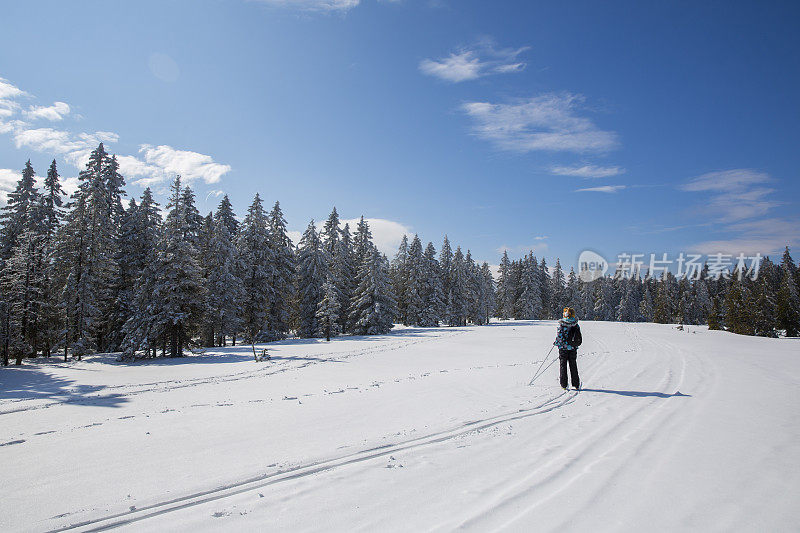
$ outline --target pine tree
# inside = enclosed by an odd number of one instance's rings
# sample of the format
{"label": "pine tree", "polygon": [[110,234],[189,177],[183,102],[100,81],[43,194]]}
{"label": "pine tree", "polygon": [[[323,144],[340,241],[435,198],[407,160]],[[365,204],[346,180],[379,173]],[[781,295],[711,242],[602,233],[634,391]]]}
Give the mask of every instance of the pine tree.
{"label": "pine tree", "polygon": [[495,291],[493,278],[491,270],[487,262],[484,262],[481,266],[478,273],[479,286],[478,299],[478,303],[476,315],[476,324],[483,325],[488,324],[495,308]]}
{"label": "pine tree", "polygon": [[116,229],[111,201],[115,198],[109,191],[107,167],[109,158],[101,142],[98,148],[91,153],[85,169],[79,173],[79,187],[72,196],[65,222],[59,235],[56,255],[58,265],[57,274],[66,324],[65,341],[71,352],[80,359],[82,355],[105,347],[109,323],[104,319],[111,314],[114,301],[112,282],[116,268],[114,260],[116,256]]}
{"label": "pine tree", "polygon": [[240,305],[240,316],[246,340],[251,344],[257,341],[266,325],[271,303],[274,296],[272,283],[275,276],[275,262],[270,244],[269,221],[263,207],[262,200],[257,192],[241,227],[237,240],[237,247],[241,268],[239,276],[242,282],[243,294]]}
{"label": "pine tree", "polygon": [[312,220],[303,235],[298,247],[297,276],[297,288],[299,299],[299,323],[298,336],[303,337],[313,337],[319,334],[320,327],[317,312],[320,303],[324,297],[323,285],[329,274],[326,257],[313,220]]}
{"label": "pine tree", "polygon": [[268,318],[268,326],[265,335],[265,340],[276,340],[285,338],[289,330],[291,302],[294,297],[295,255],[292,243],[287,234],[286,221],[281,210],[279,202],[276,201],[269,215],[269,242],[272,255],[272,278],[270,284],[272,288]]}
{"label": "pine tree", "polygon": [[242,270],[234,238],[230,233],[230,226],[226,220],[227,213],[219,207],[211,224],[211,232],[206,263],[207,270],[205,283],[206,293],[206,318],[211,330],[211,344],[225,345],[225,339],[236,334],[241,326],[241,320],[238,314],[239,303],[243,297],[243,286],[240,274]]}
{"label": "pine tree", "polygon": [[562,268],[560,264],[560,260],[558,257],[556,263],[551,280],[551,286],[550,295],[551,299],[550,306],[550,317],[553,318],[560,317],[563,309],[566,305],[565,296],[565,280]]}
{"label": "pine tree", "polygon": [[442,274],[436,256],[436,251],[434,245],[429,242],[425,250],[423,257],[423,306],[420,316],[420,326],[425,327],[434,327],[439,325],[442,315],[444,293],[442,281]]}
{"label": "pine tree", "polygon": [[546,262],[546,260],[543,256],[542,259],[538,266],[539,282],[541,295],[542,315],[539,317],[545,319],[556,318],[560,318],[560,313],[554,316],[551,314],[553,302],[553,285]]}
{"label": "pine tree", "polygon": [[340,283],[341,305],[339,322],[341,331],[345,331],[349,323],[350,309],[350,304],[357,286],[356,277],[358,262],[350,230],[349,224],[345,224],[341,231],[339,258],[338,263],[334,265],[336,276]]}
{"label": "pine tree", "polygon": [[504,250],[499,267],[499,275],[497,285],[497,316],[501,319],[507,319],[512,317],[513,313],[513,291],[511,287],[510,279],[511,263],[509,259],[507,251]]}
{"label": "pine tree", "polygon": [[319,303],[317,308],[316,317],[318,324],[318,336],[325,337],[328,342],[332,336],[338,336],[340,333],[339,319],[340,307],[338,300],[339,296],[339,292],[333,282],[332,276],[329,275],[322,287],[323,293],[323,298]]}
{"label": "pine tree", "polygon": [[536,260],[531,252],[522,262],[522,269],[520,279],[521,293],[517,301],[517,309],[516,318],[526,320],[536,320],[543,316],[543,307],[541,295],[541,277],[537,270]]}
{"label": "pine tree", "polygon": [[392,261],[390,273],[393,290],[397,298],[398,319],[402,323],[408,325],[409,323],[407,315],[408,300],[408,286],[409,268],[408,261],[409,247],[407,235],[404,234],[395,257]]}
{"label": "pine tree", "polygon": [[404,323],[413,326],[423,326],[423,314],[425,307],[424,297],[426,288],[425,285],[425,265],[423,256],[422,243],[416,234],[408,250],[408,255],[406,264],[405,287],[405,306],[406,304]]}
{"label": "pine tree", "polygon": [[781,265],[781,280],[776,302],[777,306],[776,311],[778,328],[785,330],[786,337],[796,337],[800,332],[800,298],[798,291],[794,261],[791,257],[787,246],[783,255],[783,259]]}
{"label": "pine tree", "polygon": [[466,262],[460,247],[458,245],[453,256],[450,273],[450,290],[448,303],[450,312],[449,323],[452,326],[466,326],[467,322],[468,304],[468,285]]}
{"label": "pine tree", "polygon": [[7,203],[0,211],[0,266],[11,257],[17,238],[24,230],[38,200],[38,191],[35,185],[35,171],[28,159],[22,172],[21,178],[18,182],[15,190],[8,194]]}
{"label": "pine tree", "polygon": [[225,224],[229,234],[235,239],[237,237],[239,228],[239,223],[236,217],[231,203],[227,194],[225,194],[219,204],[214,216],[216,220],[220,220]]}
{"label": "pine tree", "polygon": [[453,307],[452,270],[453,254],[448,237],[445,235],[442,248],[440,253],[439,262],[442,277],[443,293],[443,311],[441,317],[442,321],[451,326],[454,322]]}
{"label": "pine tree", "polygon": [[164,335],[169,344],[171,357],[183,357],[183,347],[188,344],[193,333],[197,331],[202,319],[204,292],[198,257],[198,251],[193,242],[196,238],[190,226],[191,222],[187,213],[194,206],[186,203],[193,195],[187,194],[185,189],[181,189],[180,176],[176,176],[172,186],[170,200],[167,206],[169,212],[166,218],[162,237],[157,248],[158,277],[153,287],[154,317],[156,326]]}
{"label": "pine tree", "polygon": [[379,252],[372,246],[365,246],[366,251],[362,257],[357,274],[358,284],[351,307],[351,319],[353,326],[353,332],[358,335],[369,335],[384,334],[391,330],[396,312],[396,303],[392,290],[387,268]]}

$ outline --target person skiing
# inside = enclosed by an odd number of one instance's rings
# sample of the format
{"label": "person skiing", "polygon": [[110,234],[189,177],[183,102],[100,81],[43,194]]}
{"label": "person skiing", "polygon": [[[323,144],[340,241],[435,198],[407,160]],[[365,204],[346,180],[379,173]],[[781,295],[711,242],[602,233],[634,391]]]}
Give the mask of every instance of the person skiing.
{"label": "person skiing", "polygon": [[563,311],[563,317],[559,322],[556,339],[554,343],[559,349],[560,371],[560,383],[563,389],[567,389],[568,385],[567,366],[569,365],[572,384],[575,389],[580,389],[580,381],[577,366],[577,348],[582,344],[582,337],[580,329],[574,309],[566,306]]}

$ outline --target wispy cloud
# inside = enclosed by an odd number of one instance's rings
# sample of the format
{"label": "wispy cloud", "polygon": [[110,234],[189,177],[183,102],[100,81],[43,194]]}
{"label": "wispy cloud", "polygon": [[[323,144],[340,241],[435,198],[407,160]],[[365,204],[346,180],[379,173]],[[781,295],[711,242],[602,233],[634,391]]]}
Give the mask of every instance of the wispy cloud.
{"label": "wispy cloud", "polygon": [[29,119],[44,119],[52,121],[59,121],[69,114],[71,110],[69,105],[64,102],[56,101],[52,106],[32,106],[25,112],[25,116]]}
{"label": "wispy cloud", "polygon": [[599,129],[591,119],[577,115],[584,101],[583,96],[567,93],[549,93],[513,103],[503,104],[495,104],[487,102],[468,102],[461,107],[474,121],[473,130],[477,136],[492,142],[500,149],[519,152],[542,151],[603,152],[616,148],[619,143],[616,133]]}
{"label": "wispy cloud", "polygon": [[[68,128],[36,127],[30,121],[40,119],[60,121],[70,116],[71,107],[66,102],[56,102],[51,106],[29,106],[24,112],[19,100],[34,97],[20,89],[7,80],[0,78],[0,134],[9,134],[16,149],[26,149],[51,155],[62,156],[70,164],[79,169],[83,168],[91,152],[100,143],[117,143],[120,137],[116,132],[104,131],[88,132],[74,131]],[[118,155],[122,173],[136,184],[150,185],[166,181],[176,174],[181,174],[185,181],[201,180],[206,183],[216,183],[232,168],[228,165],[215,162],[211,156],[188,150],[177,149],[167,145],[141,144],[138,155]]]}
{"label": "wispy cloud", "polygon": [[793,246],[800,245],[800,234],[797,230],[800,225],[800,221],[781,218],[768,218],[759,220],[735,223],[725,228],[737,236],[728,239],[710,240],[693,245],[692,250],[703,254],[724,253],[736,255],[740,253],[751,254],[759,253],[766,254],[779,254],[785,246]]}
{"label": "wispy cloud", "polygon": [[585,188],[577,189],[576,192],[589,192],[612,193],[610,194],[616,193],[626,188],[626,185],[605,185],[607,186],[602,186]]}
{"label": "wispy cloud", "polygon": [[625,169],[618,166],[605,167],[592,165],[583,165],[581,166],[551,166],[550,171],[553,175],[571,176],[585,178],[601,178],[619,175],[625,173]]}
{"label": "wispy cloud", "polygon": [[361,0],[254,0],[260,3],[273,7],[293,9],[305,11],[328,12],[345,12],[359,5]]}
{"label": "wispy cloud", "polygon": [[456,83],[471,80],[490,75],[518,72],[525,68],[525,63],[518,60],[518,56],[530,48],[498,48],[493,40],[486,39],[474,45],[460,49],[446,57],[438,59],[425,59],[420,62],[419,69],[424,74],[436,77],[446,81]]}
{"label": "wispy cloud", "polygon": [[776,190],[762,185],[773,181],[768,174],[750,169],[734,169],[730,170],[706,173],[689,181],[680,188],[684,191],[706,193],[710,196],[703,202],[702,209],[705,216],[710,217],[719,222],[733,222],[766,215],[769,211],[781,203],[767,197]]}

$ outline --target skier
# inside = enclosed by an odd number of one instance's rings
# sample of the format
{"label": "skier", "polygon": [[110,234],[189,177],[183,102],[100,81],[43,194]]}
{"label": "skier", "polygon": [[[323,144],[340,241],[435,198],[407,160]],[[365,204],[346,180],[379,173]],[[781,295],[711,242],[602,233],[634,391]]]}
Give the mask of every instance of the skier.
{"label": "skier", "polygon": [[580,389],[580,383],[577,366],[577,348],[582,344],[582,337],[575,313],[574,309],[566,306],[563,311],[563,318],[559,321],[559,325],[556,338],[554,345],[559,348],[560,370],[560,383],[562,388],[566,390],[568,385],[567,372],[567,365],[569,365],[572,384],[575,389]]}

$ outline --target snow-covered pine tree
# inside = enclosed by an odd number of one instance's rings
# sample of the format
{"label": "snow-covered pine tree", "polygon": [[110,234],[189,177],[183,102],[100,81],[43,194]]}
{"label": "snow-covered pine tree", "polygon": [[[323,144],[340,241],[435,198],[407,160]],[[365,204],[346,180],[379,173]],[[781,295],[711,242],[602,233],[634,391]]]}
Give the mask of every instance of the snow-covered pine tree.
{"label": "snow-covered pine tree", "polygon": [[449,300],[450,312],[450,326],[466,326],[467,322],[468,304],[468,297],[469,293],[466,262],[460,247],[458,245],[453,255],[450,272],[450,296]]}
{"label": "snow-covered pine tree", "polygon": [[442,276],[438,262],[436,258],[436,251],[433,244],[429,242],[425,250],[423,257],[423,306],[420,318],[420,325],[423,327],[433,327],[438,326],[441,321],[444,293],[443,294]]}
{"label": "snow-covered pine tree", "polygon": [[442,277],[443,293],[443,311],[441,317],[442,321],[451,326],[454,320],[453,315],[452,272],[453,252],[447,235],[445,235],[442,248],[440,252],[439,264]]}
{"label": "snow-covered pine tree", "polygon": [[559,318],[562,314],[563,308],[567,306],[564,291],[565,293],[565,279],[559,258],[557,258],[551,280],[551,288],[550,293],[551,297],[550,306],[550,318]]}
{"label": "snow-covered pine tree", "polygon": [[137,241],[139,237],[139,207],[134,199],[131,199],[127,210],[123,209],[117,219],[119,226],[117,232],[115,265],[116,269],[112,283],[112,291],[115,301],[110,314],[106,319],[109,325],[107,343],[110,351],[117,351],[124,341],[125,331],[124,326],[135,312],[135,296],[136,286],[141,274],[141,264],[137,264]]}
{"label": "snow-covered pine tree", "polygon": [[495,303],[495,294],[493,278],[491,270],[487,262],[484,262],[479,269],[478,274],[478,283],[477,308],[476,312],[475,323],[479,325],[483,325],[488,324],[491,316],[494,311]]}
{"label": "snow-covered pine tree", "polygon": [[275,262],[270,244],[269,221],[260,197],[257,192],[241,226],[237,240],[237,247],[241,268],[239,276],[242,282],[243,296],[239,305],[243,331],[247,342],[252,343],[257,341],[266,325],[273,296],[273,284]]}
{"label": "snow-covered pine tree", "polygon": [[497,300],[496,313],[498,318],[503,319],[511,318],[513,314],[513,292],[510,286],[510,277],[511,263],[506,250],[504,250],[499,267],[499,275],[497,283]]}
{"label": "snow-covered pine tree", "polygon": [[796,268],[787,246],[783,255],[781,266],[781,279],[776,304],[777,323],[779,328],[785,330],[786,336],[793,337],[800,335],[800,297],[798,292],[796,273]]}
{"label": "snow-covered pine tree", "polygon": [[35,171],[28,160],[14,191],[9,193],[6,205],[0,211],[0,297],[0,319],[2,323],[0,330],[0,340],[2,344],[3,364],[7,366],[10,352],[17,356],[17,364],[21,364],[21,358],[29,353],[30,347],[27,342],[31,325],[28,321],[32,311],[30,274],[31,265],[24,264],[38,249],[36,229],[40,225],[36,219],[39,213],[40,197],[35,184]]}
{"label": "snow-covered pine tree", "polygon": [[536,260],[531,251],[522,262],[522,270],[520,279],[521,293],[517,301],[517,309],[515,318],[525,320],[533,320],[540,319],[543,315],[541,277],[538,271]]}
{"label": "snow-covered pine tree", "polygon": [[425,307],[424,296],[426,288],[425,285],[425,265],[423,255],[422,245],[418,235],[415,235],[409,248],[405,268],[406,273],[405,278],[405,324],[413,326],[423,326],[423,314]]}
{"label": "snow-covered pine tree", "polygon": [[169,211],[164,224],[164,232],[157,248],[158,252],[157,258],[158,274],[153,287],[154,318],[156,328],[163,332],[169,345],[171,357],[183,357],[183,348],[190,342],[193,334],[197,332],[202,320],[204,295],[203,282],[198,257],[199,252],[192,241],[196,239],[190,226],[191,222],[186,210],[191,210],[192,205],[184,203],[194,196],[181,189],[180,176],[176,176],[171,189],[170,200],[167,206]]}
{"label": "snow-covered pine tree", "polygon": [[327,341],[340,334],[339,315],[340,311],[339,296],[339,292],[333,281],[333,277],[329,274],[322,287],[323,293],[323,297],[318,305],[316,315],[318,326],[318,336],[326,338]]}
{"label": "snow-covered pine tree", "polygon": [[337,277],[340,281],[341,305],[339,322],[342,333],[346,330],[349,322],[350,308],[350,304],[357,285],[356,276],[358,264],[353,245],[353,241],[350,231],[349,224],[346,223],[341,231],[339,258],[339,262],[336,266],[337,270]]}
{"label": "snow-covered pine tree", "polygon": [[329,274],[326,257],[315,226],[312,219],[303,235],[298,246],[297,275],[297,288],[299,299],[299,321],[298,336],[303,337],[313,337],[319,334],[319,321],[317,317],[318,306],[324,297],[323,285]]}
{"label": "snow-covered pine tree", "polygon": [[29,216],[33,213],[33,209],[38,200],[38,191],[35,185],[35,172],[29,159],[21,173],[21,178],[18,182],[15,190],[8,194],[6,205],[0,208],[0,269],[3,262],[10,258],[17,238],[25,229]]}
{"label": "snow-covered pine tree", "polygon": [[480,275],[479,268],[472,257],[470,249],[468,249],[464,259],[465,264],[466,298],[466,307],[467,323],[480,324],[479,300],[480,284]]}
{"label": "snow-covered pine tree", "polygon": [[79,173],[79,185],[68,206],[70,208],[59,236],[57,250],[57,272],[66,323],[65,346],[79,359],[85,354],[105,347],[108,322],[103,319],[110,315],[113,304],[112,281],[115,272],[116,242],[116,231],[111,203],[113,197],[108,188],[106,168],[109,158],[101,142],[97,149],[93,150],[84,170]]}
{"label": "snow-covered pine tree", "polygon": [[568,275],[564,295],[565,305],[573,308],[579,318],[583,318],[583,310],[580,299],[580,293],[579,280],[572,267]]}
{"label": "snow-covered pine tree", "polygon": [[553,286],[549,270],[547,266],[545,257],[543,257],[537,268],[539,277],[539,282],[541,294],[542,315],[540,318],[548,319],[551,318],[560,318],[560,314],[553,316],[551,315],[553,298]]}
{"label": "snow-covered pine tree", "polygon": [[44,278],[39,313],[38,333],[43,354],[49,357],[58,341],[63,326],[60,315],[57,289],[55,285],[55,254],[56,236],[63,217],[62,205],[64,192],[60,182],[55,159],[54,158],[47,172],[41,197],[41,218],[44,225],[43,246],[42,258],[44,262],[43,269]]}
{"label": "snow-covered pine tree", "polygon": [[200,249],[199,240],[202,229],[204,218],[199,212],[196,206],[195,195],[193,190],[188,185],[183,189],[181,203],[183,207],[184,225],[184,238],[187,240],[198,250]]}
{"label": "snow-covered pine tree", "polygon": [[267,323],[268,327],[264,334],[266,340],[275,340],[285,338],[289,330],[291,303],[294,299],[295,256],[293,245],[287,234],[286,220],[284,219],[280,204],[276,201],[269,215],[269,242],[272,253],[272,277],[271,282],[272,292]]}
{"label": "snow-covered pine tree", "polygon": [[214,215],[215,220],[220,220],[225,224],[229,233],[234,240],[238,236],[239,222],[236,218],[232,205],[227,194],[224,194],[221,200]]}
{"label": "snow-covered pine tree", "polygon": [[402,323],[408,325],[407,309],[408,305],[408,279],[410,269],[408,263],[409,246],[408,241],[408,237],[404,234],[402,238],[396,255],[391,263],[390,274],[393,290],[397,300],[398,320]]}
{"label": "snow-covered pine tree", "polygon": [[158,246],[161,239],[162,221],[159,210],[159,204],[155,202],[150,189],[146,188],[142,194],[139,206],[130,214],[134,217],[135,238],[131,238],[128,245],[130,249],[126,254],[127,260],[139,274],[136,281],[129,317],[123,328],[123,340],[122,344],[123,358],[133,359],[138,351],[144,349],[148,357],[155,357],[159,340],[166,356],[166,341],[165,332],[160,330],[156,322],[155,313],[156,304],[153,300],[153,292],[158,279],[160,270],[159,266]]}
{"label": "snow-covered pine tree", "polygon": [[365,248],[357,274],[358,285],[355,292],[351,306],[351,319],[353,332],[358,335],[372,335],[388,333],[392,327],[396,312],[396,301],[393,294],[386,264],[378,251],[370,242]]}
{"label": "snow-covered pine tree", "polygon": [[207,269],[205,282],[206,290],[206,318],[211,330],[211,345],[225,346],[225,339],[236,334],[242,325],[238,311],[243,295],[243,285],[240,276],[242,270],[234,237],[230,233],[230,226],[226,218],[226,213],[221,204],[214,215],[208,247],[208,257],[205,263]]}

